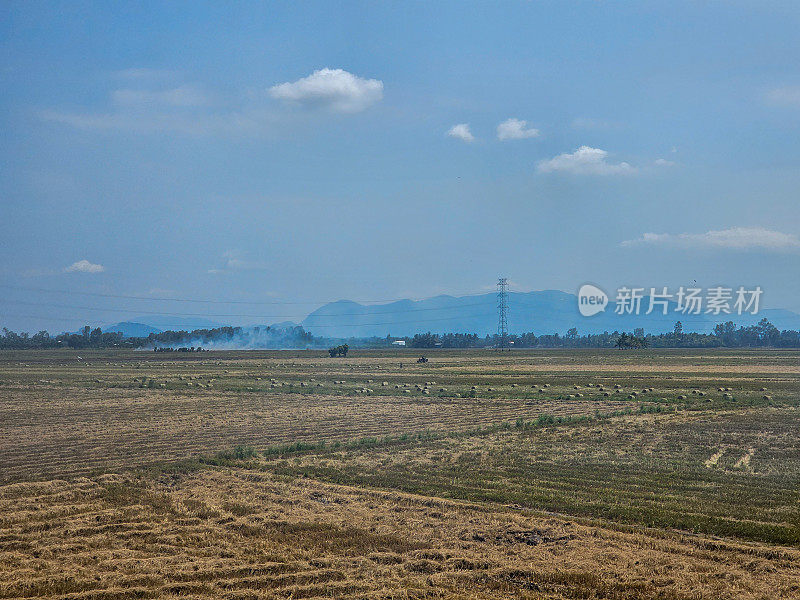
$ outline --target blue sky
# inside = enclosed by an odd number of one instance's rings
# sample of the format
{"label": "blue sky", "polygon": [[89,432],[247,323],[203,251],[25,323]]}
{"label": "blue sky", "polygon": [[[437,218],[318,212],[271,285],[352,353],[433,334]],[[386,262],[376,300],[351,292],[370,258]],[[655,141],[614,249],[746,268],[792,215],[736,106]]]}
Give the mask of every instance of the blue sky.
{"label": "blue sky", "polygon": [[[302,317],[320,302],[342,298],[369,300],[471,293],[492,289],[498,276],[509,276],[516,290],[558,289],[573,292],[587,280],[604,286],[761,285],[766,307],[800,310],[800,144],[800,7],[796,2],[614,2],[236,3],[68,3],[5,2],[0,5],[0,280],[0,319],[10,328],[61,330],[87,322],[113,322],[148,312],[244,313],[277,319]],[[75,293],[274,303],[261,305],[210,305],[86,296]]]}

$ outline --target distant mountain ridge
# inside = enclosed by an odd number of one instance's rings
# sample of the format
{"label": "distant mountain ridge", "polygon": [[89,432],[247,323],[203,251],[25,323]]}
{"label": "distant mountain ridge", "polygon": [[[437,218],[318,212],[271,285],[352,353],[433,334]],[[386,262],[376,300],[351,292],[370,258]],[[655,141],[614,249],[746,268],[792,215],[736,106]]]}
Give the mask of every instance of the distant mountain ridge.
{"label": "distant mountain ridge", "polygon": [[[493,292],[481,295],[460,297],[444,295],[419,301],[405,300],[379,305],[364,305],[345,300],[329,303],[312,312],[300,323],[306,330],[316,335],[333,337],[408,336],[429,331],[436,333],[459,332],[485,335],[497,332],[497,297]],[[633,330],[641,326],[648,333],[658,334],[672,331],[677,320],[682,322],[684,331],[709,333],[718,322],[732,321],[745,327],[767,317],[778,329],[800,330],[800,314],[784,309],[765,309],[755,315],[711,314],[692,315],[675,312],[673,302],[666,315],[656,311],[648,315],[644,314],[648,300],[643,298],[641,315],[619,315],[614,312],[615,304],[611,301],[605,311],[591,317],[584,317],[579,313],[577,295],[556,290],[526,292],[510,292],[508,296],[510,333],[532,332],[538,335],[558,333],[562,334],[574,326],[580,334]]]}
{"label": "distant mountain ridge", "polygon": [[181,317],[154,315],[137,317],[120,323],[103,326],[103,330],[112,332],[121,331],[125,337],[145,337],[151,333],[159,333],[165,331],[190,331],[198,329],[209,329],[223,326],[225,325],[207,319],[194,317]]}
{"label": "distant mountain ridge", "polygon": [[146,337],[151,333],[161,333],[162,330],[143,323],[126,321],[115,324],[106,326],[102,329],[107,332],[116,332],[120,333],[125,337]]}
{"label": "distant mountain ridge", "polygon": [[[497,298],[494,292],[479,295],[458,297],[444,295],[422,300],[403,300],[377,305],[365,305],[346,300],[328,303],[309,314],[299,324],[316,336],[333,338],[407,336],[430,331],[434,333],[476,333],[482,336],[497,332]],[[581,335],[644,328],[646,333],[658,334],[672,331],[677,320],[682,322],[684,331],[709,333],[717,323],[728,321],[747,327],[766,317],[780,330],[800,330],[800,314],[784,309],[765,309],[754,315],[688,315],[674,311],[675,303],[670,304],[667,316],[657,311],[649,315],[643,314],[648,304],[647,297],[642,300],[642,315],[618,315],[614,313],[615,303],[611,301],[605,311],[591,317],[580,316],[577,295],[555,290],[509,293],[509,331],[514,334],[529,332],[539,335],[558,333],[562,335],[574,326]],[[121,331],[125,337],[141,337],[167,330],[195,330],[236,324],[214,322],[206,319],[155,315],[141,317],[104,327],[104,331]],[[291,321],[271,325],[278,330],[295,326]]]}

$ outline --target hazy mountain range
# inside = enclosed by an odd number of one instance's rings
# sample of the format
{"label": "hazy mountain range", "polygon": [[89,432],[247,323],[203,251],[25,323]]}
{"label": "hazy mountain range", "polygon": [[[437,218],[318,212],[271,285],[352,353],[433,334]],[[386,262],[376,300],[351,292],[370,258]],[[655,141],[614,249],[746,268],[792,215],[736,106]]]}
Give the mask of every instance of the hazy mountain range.
{"label": "hazy mountain range", "polygon": [[[384,336],[388,334],[402,336],[429,331],[436,333],[451,332],[465,332],[483,335],[497,332],[497,297],[493,292],[482,295],[461,297],[441,296],[419,301],[405,300],[388,304],[366,306],[345,300],[328,304],[311,313],[301,324],[311,333],[336,337]],[[756,315],[686,315],[674,311],[675,305],[671,303],[667,316],[658,311],[648,315],[615,315],[613,301],[604,312],[585,318],[579,314],[576,295],[558,291],[549,290],[523,293],[508,293],[509,310],[508,319],[510,333],[532,332],[538,335],[565,332],[574,326],[582,334],[609,331],[629,331],[642,326],[649,334],[672,331],[676,321],[680,320],[685,331],[710,332],[716,323],[732,320],[739,325],[750,325],[765,317],[780,329],[800,329],[800,314],[782,309],[763,310]],[[642,302],[643,313],[648,304],[645,298]]]}
{"label": "hazy mountain range", "polygon": [[[481,295],[460,297],[444,295],[419,301],[405,300],[379,305],[365,305],[345,300],[329,303],[312,312],[299,324],[315,335],[340,338],[379,336],[408,336],[429,331],[436,333],[452,332],[488,334],[497,332],[497,297],[493,292]],[[511,333],[562,334],[574,326],[580,334],[632,330],[640,326],[648,333],[672,332],[676,321],[682,321],[684,331],[710,332],[716,323],[731,320],[738,325],[750,325],[766,317],[779,329],[800,330],[800,314],[784,309],[765,309],[754,315],[687,315],[674,311],[675,304],[670,305],[667,316],[658,311],[648,315],[616,315],[613,300],[604,311],[591,317],[582,317],[578,311],[577,296],[560,291],[548,290],[523,293],[509,292],[509,329]],[[150,333],[170,329],[191,329],[215,327],[237,323],[218,323],[203,319],[153,316],[137,318],[105,327],[106,331],[121,331],[126,335],[146,336]],[[647,298],[642,303],[642,314],[647,306]],[[284,322],[279,325],[284,328],[292,324]]]}

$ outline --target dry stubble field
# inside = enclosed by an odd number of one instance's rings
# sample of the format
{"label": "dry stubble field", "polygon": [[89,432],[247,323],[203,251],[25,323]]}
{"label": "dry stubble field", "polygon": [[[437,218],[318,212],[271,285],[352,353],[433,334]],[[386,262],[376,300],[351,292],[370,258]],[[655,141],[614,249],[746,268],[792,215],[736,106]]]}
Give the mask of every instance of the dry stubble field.
{"label": "dry stubble field", "polygon": [[800,598],[800,353],[789,351],[598,351],[431,351],[429,364],[417,365],[411,352],[361,352],[340,360],[315,352],[239,352],[182,353],[61,351],[0,354],[0,598],[594,598]]}

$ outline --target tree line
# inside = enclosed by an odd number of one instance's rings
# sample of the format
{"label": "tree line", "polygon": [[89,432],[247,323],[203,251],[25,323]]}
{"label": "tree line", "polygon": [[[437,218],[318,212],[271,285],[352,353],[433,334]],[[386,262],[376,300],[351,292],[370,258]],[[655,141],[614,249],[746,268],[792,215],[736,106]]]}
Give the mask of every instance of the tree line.
{"label": "tree line", "polygon": [[[618,331],[580,335],[577,328],[572,328],[562,335],[558,333],[539,335],[533,333],[511,334],[505,338],[513,348],[617,348],[621,349],[652,348],[712,348],[719,347],[740,348],[767,347],[800,348],[800,332],[793,330],[780,330],[765,318],[755,325],[737,327],[733,321],[717,324],[711,333],[684,332],[679,320],[671,333],[647,334],[640,327],[629,333]],[[271,332],[270,327],[245,330],[240,327],[225,327],[152,333],[145,337],[124,337],[120,332],[105,332],[98,328],[85,327],[80,331],[52,336],[45,330],[30,336],[27,332],[16,333],[4,327],[0,339],[0,350],[67,348],[79,349],[122,348],[135,349],[186,346],[211,346]],[[287,330],[277,330],[286,347],[307,348],[312,347],[323,348],[334,343],[333,349],[348,347],[370,348],[391,347],[395,340],[404,340],[407,348],[497,348],[501,341],[498,335],[479,336],[473,333],[424,333],[406,337],[332,339],[317,337],[298,326]]]}
{"label": "tree line", "polygon": [[[41,331],[33,335],[23,332],[18,334],[4,327],[0,339],[0,349],[45,349],[62,348],[85,349],[122,348],[132,349],[149,348],[157,349],[191,345],[200,348],[204,345],[210,345],[238,340],[244,333],[243,328],[226,326],[217,328],[174,331],[170,330],[157,333],[151,333],[145,337],[125,337],[119,332],[104,332],[100,327],[94,328],[87,325],[75,333],[63,333],[52,337],[47,331]],[[317,338],[299,326],[287,331],[281,329],[281,335],[288,335],[294,343],[302,347],[317,342]],[[255,328],[256,334],[261,328]]]}
{"label": "tree line", "polygon": [[[733,321],[717,324],[711,333],[684,332],[681,321],[676,322],[672,333],[646,334],[643,328],[637,328],[632,332],[617,331],[580,335],[577,328],[571,328],[563,336],[558,333],[541,335],[532,333],[510,334],[505,338],[512,348],[609,348],[632,349],[649,347],[654,348],[779,347],[786,348],[800,348],[800,332],[793,330],[780,330],[765,318],[755,325],[737,327]],[[404,340],[411,348],[491,348],[500,346],[500,337],[495,334],[482,337],[475,334],[456,333],[438,334],[428,332],[407,337],[394,337],[389,341]]]}

